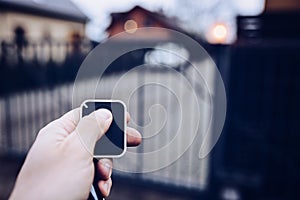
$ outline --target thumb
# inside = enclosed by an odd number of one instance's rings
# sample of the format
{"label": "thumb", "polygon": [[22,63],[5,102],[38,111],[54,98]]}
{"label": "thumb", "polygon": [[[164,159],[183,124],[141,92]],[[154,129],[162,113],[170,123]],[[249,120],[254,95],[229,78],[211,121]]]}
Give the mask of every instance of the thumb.
{"label": "thumb", "polygon": [[110,111],[106,109],[100,109],[95,111],[87,116],[83,117],[79,122],[75,130],[76,133],[80,138],[83,144],[87,149],[93,155],[94,148],[97,141],[98,140],[103,136],[108,129],[112,121],[112,115]]}

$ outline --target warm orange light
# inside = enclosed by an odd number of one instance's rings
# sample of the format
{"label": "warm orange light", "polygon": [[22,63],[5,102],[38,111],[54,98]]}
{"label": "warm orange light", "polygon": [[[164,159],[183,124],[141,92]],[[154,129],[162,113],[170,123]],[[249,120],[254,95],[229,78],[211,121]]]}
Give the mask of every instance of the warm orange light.
{"label": "warm orange light", "polygon": [[227,28],[224,26],[226,25],[220,24],[216,25],[215,25],[213,29],[213,36],[214,36],[216,40],[221,41],[225,41],[225,40],[227,37]]}
{"label": "warm orange light", "polygon": [[133,33],[137,30],[138,26],[136,22],[137,21],[131,20],[127,20],[124,25],[124,30],[129,33]]}
{"label": "warm orange light", "polygon": [[228,27],[224,24],[219,24],[221,23],[213,25],[207,35],[207,39],[210,43],[214,43],[214,44],[218,43],[223,44],[228,42]]}

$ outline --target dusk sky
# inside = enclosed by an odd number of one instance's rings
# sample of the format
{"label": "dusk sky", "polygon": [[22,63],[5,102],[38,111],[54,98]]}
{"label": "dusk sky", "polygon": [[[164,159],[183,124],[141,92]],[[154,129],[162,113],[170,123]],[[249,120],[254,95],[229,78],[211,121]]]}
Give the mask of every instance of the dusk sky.
{"label": "dusk sky", "polygon": [[262,12],[264,8],[265,0],[219,0],[187,0],[183,1],[179,0],[163,0],[165,1],[157,0],[111,0],[107,1],[103,0],[72,0],[91,20],[87,27],[87,34],[89,38],[98,41],[105,38],[105,28],[110,24],[110,12],[123,12],[129,10],[136,5],[139,5],[151,11],[162,11],[166,16],[175,17],[179,20],[180,26],[191,32],[201,35],[204,37],[209,27],[216,23],[222,23],[226,24],[229,30],[229,43],[235,40],[235,17],[238,15],[256,15]]}

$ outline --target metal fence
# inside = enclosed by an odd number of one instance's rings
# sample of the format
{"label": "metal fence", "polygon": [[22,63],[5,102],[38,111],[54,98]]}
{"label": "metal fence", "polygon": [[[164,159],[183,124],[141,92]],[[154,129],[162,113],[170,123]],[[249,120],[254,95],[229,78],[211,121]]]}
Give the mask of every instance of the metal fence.
{"label": "metal fence", "polygon": [[67,84],[51,89],[43,89],[13,94],[5,97],[0,98],[0,105],[1,121],[0,128],[1,132],[0,137],[0,150],[2,154],[8,153],[25,154],[28,150],[33,142],[39,130],[49,122],[71,109],[71,102],[67,100],[73,85]]}
{"label": "metal fence", "polygon": [[0,51],[0,94],[1,96],[27,90],[38,89],[44,87],[53,87],[58,84],[66,83],[74,80],[78,69],[81,63],[87,54],[92,49],[92,44],[88,42],[78,44],[53,42],[47,41],[36,43],[28,43],[24,46],[21,46],[13,42],[2,41]]}
{"label": "metal fence", "polygon": [[[201,145],[201,138],[195,138],[192,145],[176,162],[172,162],[167,168],[159,169],[161,160],[169,159],[174,153],[174,151],[186,151],[180,142],[164,153],[155,155],[152,160],[141,158],[138,154],[150,152],[159,149],[168,144],[177,133],[176,126],[179,122],[180,112],[174,108],[178,107],[177,103],[172,96],[165,90],[160,87],[155,88],[147,85],[135,94],[128,96],[132,91],[133,88],[138,88],[141,83],[146,82],[146,79],[156,79],[158,82],[163,81],[168,84],[182,85],[184,80],[179,80],[177,76],[172,72],[150,68],[142,72],[134,72],[125,78],[120,74],[112,74],[104,77],[99,84],[100,89],[95,98],[112,98],[112,92],[117,86],[118,92],[114,97],[123,101],[128,104],[128,109],[132,117],[132,121],[130,125],[140,130],[146,138],[141,146],[137,148],[129,148],[128,151],[131,156],[126,156],[115,161],[117,175],[134,177],[136,176],[145,180],[150,180],[154,182],[163,183],[199,190],[205,189],[207,185],[209,170],[209,156],[205,159],[198,159],[199,149]],[[0,98],[0,153],[5,154],[5,153],[26,154],[34,140],[39,129],[54,119],[60,116],[72,108],[72,101],[73,83],[67,83],[50,88],[47,88],[12,94]],[[190,100],[190,96],[186,96],[185,88],[178,88],[178,98],[185,106],[190,118],[196,118],[197,112],[193,112],[196,106]],[[77,86],[82,93],[88,88],[93,88],[92,86],[94,79],[81,80]],[[193,136],[189,133],[196,124],[191,120],[187,120],[182,129],[186,130],[186,140]],[[143,171],[150,164],[158,167],[158,171],[140,174],[124,173],[125,172]],[[184,72],[190,76],[191,83],[196,85],[199,81],[196,76],[193,76],[194,72],[191,69]],[[208,110],[207,103],[202,95],[203,102],[200,103],[201,112],[203,113],[204,119]],[[155,109],[151,111],[151,105],[159,104],[165,108],[163,110]],[[80,95],[76,97],[75,102],[82,102],[84,95]],[[147,114],[151,114],[151,127],[146,127],[150,119]],[[120,79],[128,83],[116,85]],[[200,127],[199,131],[202,132],[205,126],[200,124],[203,128]],[[153,135],[154,132],[162,136],[157,136]],[[211,79],[213,81],[213,73]],[[162,124],[165,120],[166,124]]]}
{"label": "metal fence", "polygon": [[[285,41],[272,40],[263,42],[253,41],[224,47],[220,46],[214,47],[213,52],[216,57],[216,61],[226,85],[228,101],[227,120],[221,138],[210,156],[202,160],[197,159],[200,145],[200,138],[196,139],[193,144],[178,161],[173,163],[168,167],[152,173],[137,174],[116,172],[118,176],[138,178],[155,183],[163,183],[188,188],[192,188],[200,191],[209,185],[210,192],[218,197],[226,193],[233,193],[242,199],[253,199],[266,197],[284,199],[294,199],[299,183],[299,175],[298,171],[299,161],[299,88],[298,84],[299,68],[299,40]],[[2,95],[0,99],[0,153],[18,153],[25,154],[32,143],[39,129],[48,122],[58,117],[72,108],[72,95],[73,83],[70,82],[23,92],[16,92]],[[150,67],[142,73],[132,73],[128,77],[130,84],[122,84],[118,86],[120,91],[116,97],[124,101],[127,105],[133,121],[130,125],[136,127],[146,136],[151,136],[151,129],[141,128],[136,125],[145,125],[152,119],[153,129],[160,126],[166,115],[176,125],[178,115],[170,110],[173,102],[169,95],[159,88],[145,87],[132,95],[128,104],[128,94],[136,86],[147,81],[149,77],[165,81],[171,84],[181,83],[169,72]],[[177,144],[176,148],[164,154],[159,155],[150,161],[134,157],[126,157],[115,161],[116,168],[134,172],[134,168],[142,169],[150,163],[159,166],[159,160],[168,159],[176,150],[180,150],[181,145]],[[174,127],[167,124],[163,130],[165,139],[150,137],[138,148],[129,149],[128,152],[139,153],[147,152],[160,147],[174,135]],[[101,88],[95,97],[99,98],[110,98],[112,91],[123,75],[110,73],[102,79]],[[200,88],[197,93],[201,95],[201,87],[197,86],[199,81],[188,68],[180,72],[190,77],[192,83],[195,88]],[[152,113],[150,107],[157,102],[166,107],[166,112],[156,111]],[[90,88],[94,79],[86,79],[79,82],[79,88]],[[178,87],[180,97],[183,103],[187,101],[183,88]],[[186,107],[193,118],[194,112],[193,103]],[[76,101],[80,102],[85,95],[79,95]],[[207,107],[203,103],[201,108],[204,112]],[[190,131],[190,126],[185,128]]]}

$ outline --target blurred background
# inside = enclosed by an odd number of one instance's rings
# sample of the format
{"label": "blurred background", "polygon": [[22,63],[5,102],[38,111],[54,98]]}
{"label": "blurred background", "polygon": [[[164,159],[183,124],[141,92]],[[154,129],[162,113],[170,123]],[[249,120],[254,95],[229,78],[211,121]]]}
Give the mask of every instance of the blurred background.
{"label": "blurred background", "polygon": [[[298,143],[300,136],[298,125],[300,121],[299,113],[300,88],[297,81],[300,70],[300,2],[296,0],[254,0],[250,1],[232,0],[185,0],[146,1],[61,0],[0,0],[0,185],[0,199],[7,199],[13,186],[16,176],[33,141],[40,128],[72,108],[72,90],[77,71],[85,57],[92,49],[107,38],[124,31],[130,34],[142,27],[156,27],[174,29],[187,35],[202,45],[214,60],[223,78],[227,95],[227,113],[224,128],[220,137],[212,152],[203,159],[198,159],[197,140],[194,146],[186,151],[182,157],[171,165],[154,173],[134,174],[115,171],[113,178],[114,184],[110,199],[172,199],[176,200],[197,199],[214,199],[229,200],[252,199],[295,199],[299,196],[300,174],[300,149]],[[155,62],[165,64],[190,77],[195,87],[200,83],[193,75],[193,71],[184,63],[164,54],[147,49],[127,53],[113,62],[105,73],[102,92],[98,98],[110,97],[111,85],[119,80],[123,72],[145,63],[150,66],[148,71],[152,76],[170,80],[170,84],[174,83],[174,77],[163,69],[153,68]],[[136,104],[129,106],[133,117],[139,124],[143,124],[148,120],[144,113],[151,103],[155,102],[169,106],[174,103],[162,93],[148,94],[146,88],[137,95]],[[115,41],[116,48],[120,45],[131,45],[135,43],[155,43],[179,50],[182,46],[172,43],[172,36],[162,31],[157,33],[148,32],[141,35],[134,41],[127,41],[126,38]],[[142,168],[148,163],[142,159],[122,163],[125,167],[134,163],[140,163],[133,167]],[[172,137],[173,127],[169,125],[162,130],[166,133],[165,141]],[[88,75],[80,83],[80,87],[86,87],[95,77]],[[182,53],[190,54],[194,62],[201,62],[201,58],[193,57],[195,52],[187,52],[181,48]],[[131,78],[133,83],[143,81],[143,76],[137,74]],[[145,144],[132,151],[141,152],[151,148]],[[164,142],[154,138],[152,143],[158,147]],[[167,159],[171,151],[156,159]],[[124,86],[124,96],[131,90]],[[191,117],[196,115],[190,105]],[[145,130],[139,130],[144,134],[152,135]],[[213,73],[209,80],[214,81]],[[199,96],[203,95],[199,88]],[[108,53],[114,49],[108,49]]]}

